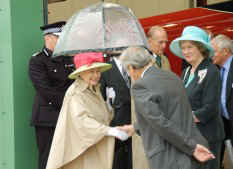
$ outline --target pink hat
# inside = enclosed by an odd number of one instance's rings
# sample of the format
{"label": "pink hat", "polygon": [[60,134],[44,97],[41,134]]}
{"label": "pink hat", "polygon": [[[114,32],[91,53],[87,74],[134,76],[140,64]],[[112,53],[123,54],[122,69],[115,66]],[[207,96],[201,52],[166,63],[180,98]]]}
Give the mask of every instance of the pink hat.
{"label": "pink hat", "polygon": [[103,53],[97,52],[90,52],[88,53],[81,53],[74,56],[74,62],[76,69],[74,72],[69,75],[69,78],[72,79],[76,79],[80,72],[86,71],[95,68],[100,68],[100,71],[103,72],[111,68],[112,67],[111,64],[104,63],[104,58]]}

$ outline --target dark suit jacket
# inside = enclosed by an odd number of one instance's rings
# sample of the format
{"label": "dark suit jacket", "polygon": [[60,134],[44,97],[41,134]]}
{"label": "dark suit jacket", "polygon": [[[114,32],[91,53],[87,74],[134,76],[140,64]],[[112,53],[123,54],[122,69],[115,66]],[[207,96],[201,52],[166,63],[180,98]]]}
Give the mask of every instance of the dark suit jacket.
{"label": "dark suit jacket", "polygon": [[115,100],[113,104],[114,110],[114,117],[111,123],[111,126],[117,126],[131,123],[131,102],[130,91],[126,84],[114,60],[113,60],[108,63],[112,64],[112,69],[109,70],[103,73],[102,72],[100,83],[101,81],[101,91],[104,98],[106,101],[106,87],[112,87],[114,90],[116,94],[116,96]]}
{"label": "dark suit jacket", "polygon": [[[130,90],[127,86],[125,81],[122,76],[114,60],[113,60],[108,63],[112,64],[112,69],[102,73],[100,83],[101,81],[101,91],[104,98],[106,101],[106,87],[112,87],[117,95],[113,104],[114,110],[114,115],[113,120],[112,120],[110,125],[113,126],[119,126],[132,123],[131,122],[131,101]],[[115,152],[113,164],[113,169],[132,169],[132,150],[131,139],[129,139],[123,142],[117,139],[116,138],[115,147]]]}
{"label": "dark suit jacket", "polygon": [[229,126],[232,128],[227,130],[231,133],[231,137],[227,136],[227,138],[230,138],[232,143],[233,143],[233,136],[232,138],[233,134],[233,59],[230,66],[230,69],[228,73],[227,79],[226,94],[226,100],[227,98],[226,104],[227,110],[229,114],[231,125]]}
{"label": "dark suit jacket", "polygon": [[207,143],[194,124],[190,105],[185,90],[183,83],[177,76],[170,72],[161,70],[151,66],[145,73],[143,78],[136,81],[132,88],[133,95],[135,102],[135,108],[137,119],[138,120],[134,125],[136,129],[140,131],[141,136],[143,140],[144,147],[149,163],[151,169],[175,169],[179,168],[186,169],[192,169],[198,163],[192,159],[192,154],[197,143],[207,146]]}
{"label": "dark suit jacket", "polygon": [[[204,59],[199,65],[194,73],[194,78],[191,82],[186,88],[189,100],[193,111],[195,115],[200,121],[200,123],[196,123],[200,131],[205,138],[210,142],[222,141],[224,137],[224,132],[223,123],[220,115],[219,108],[220,99],[221,93],[221,81],[220,74],[217,67],[208,59]],[[205,77],[200,81],[200,72],[206,71]],[[185,71],[191,69],[189,66]],[[184,79],[184,72],[181,78]],[[188,78],[186,75],[186,79]]]}
{"label": "dark suit jacket", "polygon": [[52,52],[45,48],[41,52],[31,57],[29,64],[29,76],[36,91],[34,101],[33,108],[32,112],[31,125],[36,126],[56,126],[57,119],[62,105],[64,95],[66,90],[72,82],[72,80],[68,79],[68,75],[72,72],[72,68],[70,67],[72,64],[72,60],[68,57],[60,57],[54,60],[51,59]]}

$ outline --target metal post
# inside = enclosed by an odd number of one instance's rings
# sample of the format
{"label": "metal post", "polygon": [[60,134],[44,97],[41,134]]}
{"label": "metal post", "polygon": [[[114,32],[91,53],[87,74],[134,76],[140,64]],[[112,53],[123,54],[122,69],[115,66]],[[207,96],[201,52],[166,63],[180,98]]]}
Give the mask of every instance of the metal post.
{"label": "metal post", "polygon": [[48,0],[43,0],[43,13],[44,23],[45,25],[48,24]]}
{"label": "metal post", "polygon": [[[18,1],[10,0],[1,0],[0,7],[0,17],[1,25],[0,32],[1,36],[0,41],[0,74],[2,78],[0,88],[1,93],[0,106],[0,169],[37,169],[37,153],[34,129],[30,125],[29,119],[31,115],[31,110],[34,90],[27,74],[28,68],[26,65],[28,65],[29,59],[33,53],[40,50],[43,44],[43,40],[41,37],[41,32],[39,28],[43,22],[43,17],[42,0],[35,1],[23,0]],[[27,31],[23,31],[26,27]],[[16,24],[20,21],[21,24]]]}
{"label": "metal post", "polygon": [[189,0],[189,8],[193,8],[194,6],[194,0]]}

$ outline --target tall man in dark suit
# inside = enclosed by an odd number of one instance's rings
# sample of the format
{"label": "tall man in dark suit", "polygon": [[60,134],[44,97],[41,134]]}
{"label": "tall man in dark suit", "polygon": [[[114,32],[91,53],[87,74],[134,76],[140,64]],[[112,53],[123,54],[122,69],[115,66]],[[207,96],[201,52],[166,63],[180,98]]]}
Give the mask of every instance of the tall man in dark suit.
{"label": "tall man in dark suit", "polygon": [[45,169],[46,167],[48,157],[53,136],[55,127],[63,100],[64,95],[66,90],[72,82],[72,81],[68,79],[68,76],[71,72],[72,61],[71,58],[67,57],[60,56],[55,59],[52,59],[51,56],[55,46],[58,39],[58,36],[61,32],[62,28],[65,24],[65,22],[59,22],[51,24],[40,27],[43,32],[45,42],[45,46],[42,51],[33,55],[30,60],[29,65],[29,75],[33,85],[36,91],[33,107],[32,114],[31,125],[35,127],[37,145],[39,154],[38,165],[38,169]]}
{"label": "tall man in dark suit", "polygon": [[[211,40],[211,44],[214,50],[215,50],[215,54],[213,58],[213,63],[218,65],[220,66],[220,70],[222,81],[221,97],[220,110],[223,119],[225,132],[226,136],[225,140],[226,140],[230,139],[232,144],[233,142],[233,59],[232,61],[233,55],[233,46],[232,42],[230,38],[224,35],[218,35]],[[222,156],[221,160],[223,160],[224,153],[225,149],[225,145],[223,142],[222,152]]]}
{"label": "tall man in dark suit", "polygon": [[[198,169],[199,165],[200,165],[197,160],[203,162],[215,157],[207,148],[206,149],[203,145],[207,146],[207,142],[195,126],[192,115],[192,111],[185,90],[183,83],[176,75],[170,72],[155,68],[151,60],[152,58],[148,51],[143,48],[137,47],[132,47],[124,51],[120,57],[120,59],[129,73],[133,83],[132,92],[135,102],[135,108],[137,120],[133,125],[125,125],[120,129],[127,131],[129,135],[133,134],[135,130],[141,135],[146,155],[149,163],[150,169],[176,169],[180,168],[185,169]],[[196,161],[193,157],[197,159]]]}
{"label": "tall man in dark suit", "polygon": [[[132,123],[131,122],[131,108],[130,85],[130,80],[127,73],[126,72],[123,68],[121,63],[116,53],[116,56],[111,59],[110,64],[112,64],[112,69],[109,70],[103,73],[102,72],[100,83],[101,81],[101,91],[104,98],[106,100],[112,95],[111,92],[114,92],[115,98],[111,98],[112,106],[114,109],[114,117],[110,125],[114,127]],[[132,169],[132,142],[131,138],[123,142],[117,139],[116,138],[115,147],[115,152],[113,164],[113,169]],[[110,95],[108,91],[108,89],[110,91]]]}

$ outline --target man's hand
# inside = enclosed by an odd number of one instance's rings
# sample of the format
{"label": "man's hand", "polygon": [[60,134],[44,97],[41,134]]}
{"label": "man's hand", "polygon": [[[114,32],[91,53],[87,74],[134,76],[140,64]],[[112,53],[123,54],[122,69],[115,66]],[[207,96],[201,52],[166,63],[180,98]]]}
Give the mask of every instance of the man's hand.
{"label": "man's hand", "polygon": [[196,123],[200,123],[200,121],[194,114],[193,116],[195,124]]}
{"label": "man's hand", "polygon": [[135,129],[134,129],[133,125],[125,125],[123,126],[118,126],[117,128],[121,130],[126,132],[129,136],[131,136],[135,133]]}
{"label": "man's hand", "polygon": [[193,110],[192,113],[194,120],[195,123],[200,123],[200,121],[195,115]]}
{"label": "man's hand", "polygon": [[200,162],[205,162],[209,160],[214,159],[215,157],[207,148],[199,144],[197,144],[195,149],[193,153],[193,156]]}

